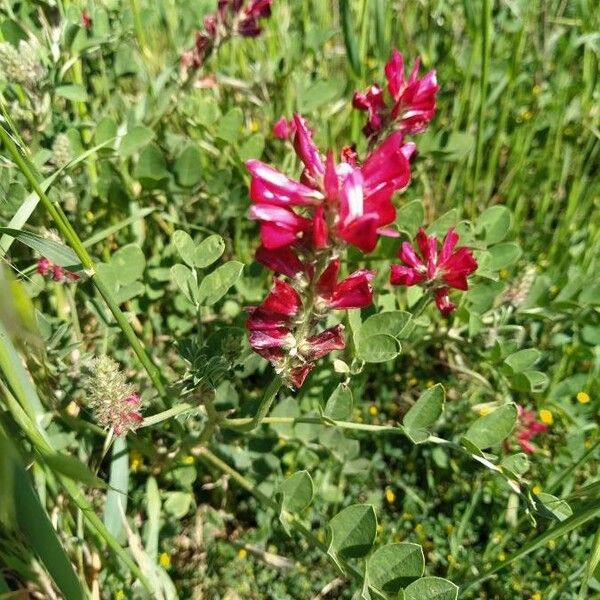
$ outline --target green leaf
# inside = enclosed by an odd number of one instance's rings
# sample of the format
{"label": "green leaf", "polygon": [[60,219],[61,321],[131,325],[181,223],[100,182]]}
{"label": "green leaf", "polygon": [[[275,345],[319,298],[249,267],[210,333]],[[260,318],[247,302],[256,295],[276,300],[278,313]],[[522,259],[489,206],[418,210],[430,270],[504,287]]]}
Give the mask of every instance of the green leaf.
{"label": "green leaf", "polygon": [[522,250],[517,244],[509,242],[507,243],[502,243],[491,247],[488,252],[490,256],[489,261],[487,266],[493,270],[497,270],[508,267],[516,263],[522,255]]}
{"label": "green leaf", "polygon": [[361,332],[357,349],[358,357],[368,363],[376,363],[385,362],[393,359],[400,353],[401,347],[395,338],[389,335],[385,334],[372,335],[367,337],[363,336]]}
{"label": "green leaf", "polygon": [[[59,538],[30,481],[29,476],[23,467],[19,463],[17,454],[8,443],[2,434],[0,448],[3,458],[0,471],[10,469],[10,480],[12,484],[12,501],[15,510],[16,524],[27,545],[39,558],[44,565],[60,591],[63,597],[75,600],[82,600],[87,597]],[[6,495],[9,491],[3,488],[3,503],[8,501]]]}
{"label": "green leaf", "polygon": [[41,453],[42,460],[52,470],[62,474],[73,480],[81,483],[85,485],[100,488],[106,488],[106,483],[95,475],[92,472],[87,466],[76,458],[72,456],[57,452],[53,453]]}
{"label": "green leaf", "polygon": [[107,493],[103,521],[108,531],[119,541],[124,542],[126,537],[126,533],[123,523],[126,513],[128,496],[129,474],[129,455],[127,449],[126,437],[122,436],[115,439],[113,447],[109,482],[110,488]]}
{"label": "green leaf", "polygon": [[526,473],[529,467],[529,462],[526,454],[522,453],[518,453],[516,454],[507,456],[502,460],[501,465],[502,469],[508,472],[511,477],[517,478]]}
{"label": "green leaf", "polygon": [[386,311],[371,316],[363,322],[360,336],[366,338],[374,335],[383,334],[397,338],[401,338],[408,325],[411,320],[412,316],[409,312],[401,311]]}
{"label": "green leaf", "polygon": [[241,130],[243,122],[243,115],[242,111],[239,107],[235,107],[230,110],[227,113],[221,120],[217,132],[217,137],[230,144],[234,143],[237,139]]}
{"label": "green leaf", "polygon": [[488,208],[481,214],[477,222],[477,231],[483,234],[484,240],[488,245],[497,243],[504,239],[509,232],[512,226],[512,215],[509,209],[503,206],[496,205]]}
{"label": "green leaf", "polygon": [[166,162],[162,152],[155,144],[150,144],[145,147],[141,153],[133,174],[136,179],[138,179],[144,188],[151,189],[160,182],[168,178],[169,174],[166,168]]}
{"label": "green leaf", "polygon": [[111,258],[110,265],[114,268],[116,275],[116,281],[121,285],[126,285],[134,282],[140,278],[144,271],[146,264],[144,253],[138,245],[134,244],[129,244],[122,247],[113,254]]}
{"label": "green leaf", "polygon": [[549,377],[544,372],[533,370],[527,370],[510,377],[510,383],[512,388],[519,391],[526,392],[540,393],[546,389],[550,381]]}
{"label": "green leaf", "polygon": [[186,264],[192,267],[194,266],[195,258],[196,246],[189,234],[181,230],[176,230],[173,234],[171,240],[179,254]]}
{"label": "green leaf", "polygon": [[278,492],[282,494],[282,498],[281,507],[283,511],[294,513],[298,513],[306,509],[312,501],[314,494],[314,488],[312,479],[309,473],[305,470],[295,473],[283,481],[278,487]]}
{"label": "green leaf", "polygon": [[149,128],[141,126],[135,126],[124,135],[119,146],[118,151],[119,155],[124,159],[128,158],[145,146],[154,138],[154,132]]}
{"label": "green leaf", "polygon": [[340,383],[336,388],[327,401],[324,411],[324,415],[334,420],[343,420],[349,417],[352,411],[353,403],[353,395],[348,385]]}
{"label": "green leaf", "polygon": [[530,348],[532,349],[526,349],[510,354],[504,361],[512,370],[513,372],[517,373],[529,369],[534,366],[541,356],[541,352],[536,349]]}
{"label": "green leaf", "polygon": [[198,183],[202,179],[201,166],[201,154],[199,148],[193,145],[190,145],[184,149],[175,162],[174,169],[175,174],[180,185],[184,187],[192,187]]}
{"label": "green leaf", "polygon": [[193,498],[191,493],[178,491],[166,493],[166,499],[164,503],[164,510],[170,515],[177,519],[181,519],[189,512]]}
{"label": "green leaf", "polygon": [[501,406],[492,412],[477,419],[469,428],[464,436],[468,442],[481,450],[494,446],[500,443],[509,436],[515,426],[517,417],[517,409],[515,404],[512,403]]}
{"label": "green leaf", "polygon": [[199,305],[198,292],[198,286],[192,271],[187,266],[180,264],[172,266],[170,271],[172,279],[189,302],[194,305]]}
{"label": "green leaf", "polygon": [[436,577],[424,577],[412,583],[404,590],[404,600],[456,600],[458,597],[458,592],[459,588],[451,582],[442,578]]}
{"label": "green leaf", "polygon": [[541,492],[535,496],[538,501],[538,511],[543,515],[550,518],[554,518],[562,522],[573,515],[573,511],[567,502],[551,494],[543,492]]}
{"label": "green leaf", "polygon": [[452,209],[442,215],[429,226],[426,231],[428,235],[435,234],[439,236],[445,235],[450,227],[456,226],[459,217],[457,209]]}
{"label": "green leaf", "polygon": [[28,246],[53,262],[64,268],[74,271],[81,270],[82,267],[76,254],[68,247],[59,242],[53,240],[47,239],[27,231],[0,227],[0,233],[10,236]]}
{"label": "green leaf", "polygon": [[199,268],[204,268],[209,266],[214,263],[217,259],[221,257],[225,249],[225,244],[223,239],[220,235],[214,234],[204,240],[195,248],[194,255],[194,265]]}
{"label": "green leaf", "polygon": [[332,518],[329,523],[331,537],[329,551],[334,557],[338,556],[344,559],[351,558],[361,558],[369,552],[375,541],[377,524],[376,514],[373,506],[366,504],[355,504],[346,508]]}
{"label": "green leaf", "polygon": [[429,429],[437,420],[441,416],[444,407],[445,393],[443,386],[441,384],[437,384],[424,392],[406,414],[403,419],[403,425],[408,436],[416,443],[420,443],[426,440],[429,436]]}
{"label": "green leaf", "polygon": [[210,305],[215,303],[222,298],[235,283],[241,274],[243,267],[242,263],[235,261],[230,261],[219,267],[203,279],[199,286],[199,296],[200,302]]}
{"label": "green leaf", "polygon": [[240,160],[245,161],[252,159],[259,159],[262,155],[265,144],[265,137],[260,133],[255,133],[246,140],[239,149],[238,152]]}
{"label": "green leaf", "polygon": [[388,594],[395,594],[412,582],[423,575],[425,564],[423,551],[420,545],[412,543],[395,543],[379,547],[369,558],[367,564],[368,582]]}
{"label": "green leaf", "polygon": [[56,94],[74,102],[85,102],[87,99],[87,94],[86,89],[82,85],[76,84],[69,84],[56,87],[55,92]]}
{"label": "green leaf", "polygon": [[156,479],[151,476],[147,479],[146,488],[146,512],[147,516],[144,533],[144,546],[146,553],[153,562],[156,563],[158,555],[161,505],[159,489]]}
{"label": "green leaf", "polygon": [[399,230],[405,232],[410,238],[414,238],[419,228],[422,224],[425,218],[425,211],[421,200],[414,200],[398,209],[396,219],[396,224]]}

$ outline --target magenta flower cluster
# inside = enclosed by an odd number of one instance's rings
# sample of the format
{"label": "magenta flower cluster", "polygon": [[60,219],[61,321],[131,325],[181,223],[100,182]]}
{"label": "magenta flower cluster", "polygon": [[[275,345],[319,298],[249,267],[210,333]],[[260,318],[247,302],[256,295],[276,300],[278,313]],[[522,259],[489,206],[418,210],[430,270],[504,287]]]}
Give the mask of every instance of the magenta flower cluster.
{"label": "magenta flower cluster", "polygon": [[225,40],[235,35],[240,35],[246,37],[257,37],[262,31],[259,20],[270,17],[272,0],[251,0],[247,3],[242,0],[219,0],[215,13],[208,15],[204,18],[203,29],[197,32],[194,47],[181,55],[181,64],[187,68],[196,69],[203,65],[210,53]]}
{"label": "magenta flower cluster", "polygon": [[[411,180],[411,160],[415,155],[415,143],[405,140],[405,135],[422,132],[435,113],[435,100],[438,89],[433,70],[422,79],[418,78],[419,61],[405,80],[402,54],[395,50],[385,69],[390,99],[387,103],[377,84],[354,96],[354,106],[369,113],[364,132],[369,139],[369,151],[362,161],[351,147],[344,147],[337,161],[332,150],[322,153],[313,142],[313,130],[302,116],[296,114],[289,120],[282,116],[273,127],[274,136],[290,141],[302,166],[301,176],[297,180],[256,159],[245,163],[251,175],[250,194],[251,201],[250,218],[260,222],[261,245],[256,253],[256,259],[275,273],[273,287],[261,305],[248,309],[247,327],[252,348],[271,363],[287,384],[299,388],[318,359],[335,350],[342,350],[345,346],[342,323],[324,329],[323,324],[331,311],[364,307],[371,304],[373,271],[362,269],[340,279],[342,251],[350,244],[365,253],[373,251],[380,236],[398,236],[396,230],[389,227],[395,220],[396,210],[392,200],[393,194],[406,188]],[[437,239],[421,230],[416,238],[420,254],[406,241],[398,253],[403,264],[392,265],[391,280],[392,285],[420,285],[433,296],[441,313],[447,316],[455,307],[448,298],[449,288],[467,290],[467,276],[478,267],[469,248],[455,249],[459,236],[451,228],[439,249]]]}

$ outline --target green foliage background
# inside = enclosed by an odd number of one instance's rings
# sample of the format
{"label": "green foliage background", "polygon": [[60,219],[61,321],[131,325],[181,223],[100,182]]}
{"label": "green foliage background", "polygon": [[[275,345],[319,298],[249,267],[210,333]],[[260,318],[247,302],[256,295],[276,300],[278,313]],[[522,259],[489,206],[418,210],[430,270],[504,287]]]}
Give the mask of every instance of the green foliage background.
{"label": "green foliage background", "polygon": [[[178,393],[216,388],[216,407],[251,416],[269,377],[264,362],[243,347],[230,380],[226,357],[238,353],[245,306],[259,303],[269,286],[268,274],[252,260],[258,241],[257,224],[248,220],[248,176],[242,162],[255,157],[297,174],[293,153],[270,133],[273,122],[297,109],[311,121],[319,147],[365,146],[360,133],[363,115],[351,110],[352,91],[383,80],[383,66],[393,46],[438,74],[438,112],[427,133],[416,138],[419,152],[410,188],[397,199],[399,229],[411,238],[421,223],[439,232],[454,224],[474,244],[484,271],[462,300],[455,320],[448,323],[429,311],[384,364],[369,364],[352,379],[352,421],[395,426],[424,391],[441,382],[446,390],[446,411],[434,427],[436,435],[457,444],[465,434],[477,447],[482,432],[468,428],[488,407],[511,401],[553,414],[549,433],[539,436],[525,479],[529,489],[567,500],[580,523],[562,529],[561,505],[549,499],[550,514],[527,518],[523,498],[477,461],[444,445],[415,445],[402,436],[340,431],[312,423],[268,424],[246,436],[223,429],[214,443],[219,455],[269,497],[277,493],[284,477],[306,469],[314,482],[315,500],[303,519],[325,545],[328,521],[348,504],[371,503],[377,512],[377,544],[409,542],[423,546],[427,574],[465,584],[491,568],[507,566],[499,575],[461,591],[461,598],[579,599],[598,596],[598,442],[600,183],[600,85],[600,11],[593,0],[492,2],[362,0],[342,2],[276,0],[259,39],[231,39],[203,68],[195,85],[183,83],[178,60],[215,2],[194,0],[74,2],[2,2],[0,33],[15,48],[21,40],[37,39],[15,64],[5,59],[0,73],[3,126],[20,137],[50,199],[63,209],[131,326],[158,365],[157,380],[181,384],[167,389],[166,407],[89,279],[76,286],[60,286],[35,274],[37,234],[47,255],[50,220],[4,145],[0,173],[0,226],[24,233],[2,231],[0,429],[0,597],[12,589],[74,589],[68,564],[75,564],[75,578],[107,598],[146,598],[149,593],[138,583],[146,576],[159,598],[312,598],[330,584],[329,597],[350,598],[355,591],[320,552],[277,523],[272,510],[199,458],[196,448],[205,413],[198,410],[128,436],[104,456],[105,435],[94,423],[81,391],[86,359],[108,351],[141,391],[147,416],[198,397]],[[317,416],[345,375],[325,360],[299,395],[280,396],[271,417]],[[385,281],[399,241],[384,241],[366,261],[350,252],[351,262],[378,269],[376,309],[407,310],[417,298],[393,292]],[[199,354],[175,342],[201,334],[209,350]],[[503,435],[494,446],[498,457],[519,448]],[[81,26],[83,8],[92,16],[90,31]],[[78,261],[59,247],[55,260]],[[23,526],[31,519],[41,522],[37,532]],[[119,502],[128,517],[128,529],[119,517]],[[514,554],[530,544],[533,549],[525,558]],[[42,557],[55,556],[52,567]]]}

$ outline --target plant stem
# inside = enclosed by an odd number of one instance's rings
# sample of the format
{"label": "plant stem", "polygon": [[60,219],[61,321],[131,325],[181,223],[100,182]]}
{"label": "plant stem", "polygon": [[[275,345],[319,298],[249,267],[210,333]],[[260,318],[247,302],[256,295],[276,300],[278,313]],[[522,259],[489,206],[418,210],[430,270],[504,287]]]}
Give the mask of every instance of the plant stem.
{"label": "plant stem", "polygon": [[490,57],[491,43],[492,0],[483,0],[481,7],[482,13],[482,35],[481,62],[480,98],[479,107],[478,122],[476,138],[476,150],[472,189],[471,210],[471,218],[475,219],[477,215],[477,193],[482,161],[483,145],[484,121]]}
{"label": "plant stem", "polygon": [[41,187],[29,161],[17,147],[3,125],[0,125],[0,138],[22,173],[38,196],[44,207],[54,221],[57,227],[77,255],[83,267],[89,272],[92,282],[106,303],[121,330],[125,336],[134,352],[142,364],[155,387],[159,393],[165,405],[169,406],[166,394],[166,390],[159,370],[152,361],[127,320],[106,284],[96,271],[94,262],[81,240],[66,218],[60,207],[56,207]]}
{"label": "plant stem", "polygon": [[139,428],[143,428],[153,426],[178,415],[193,411],[197,409],[197,405],[186,403],[180,403],[169,409],[144,418]]}
{"label": "plant stem", "polygon": [[242,432],[250,431],[257,428],[264,420],[282,385],[282,380],[279,375],[275,375],[266,390],[255,415],[250,418],[228,419],[224,419],[220,422],[224,427]]}

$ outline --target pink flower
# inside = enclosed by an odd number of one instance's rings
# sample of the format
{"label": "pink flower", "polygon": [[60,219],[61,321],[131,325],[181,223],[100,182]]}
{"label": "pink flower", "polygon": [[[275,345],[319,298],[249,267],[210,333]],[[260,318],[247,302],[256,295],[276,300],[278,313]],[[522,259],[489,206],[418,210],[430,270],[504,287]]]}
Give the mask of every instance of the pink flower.
{"label": "pink flower", "polygon": [[295,123],[293,119],[288,121],[284,116],[281,116],[279,120],[274,124],[272,129],[273,135],[278,138],[284,140],[288,138],[295,133],[296,129]]}
{"label": "pink flower", "polygon": [[78,281],[81,277],[76,273],[72,272],[52,262],[47,257],[43,257],[38,260],[37,267],[37,272],[41,275],[52,279],[56,282],[64,283],[68,281],[73,282]]}
{"label": "pink flower", "polygon": [[361,308],[371,304],[373,291],[370,282],[374,276],[373,271],[363,270],[357,270],[345,279],[338,283],[337,280],[340,268],[340,260],[337,258],[330,263],[317,282],[317,292],[328,308],[337,309],[348,309]]}
{"label": "pink flower", "polygon": [[116,436],[119,436],[128,431],[136,430],[143,420],[140,408],[141,408],[141,400],[138,394],[131,394],[122,400],[122,405],[115,415],[113,415],[112,424]]}
{"label": "pink flower", "polygon": [[384,113],[386,107],[381,88],[376,84],[372,84],[365,93],[355,92],[353,99],[353,104],[354,108],[368,112],[368,119],[367,123],[363,128],[363,132],[366,137],[370,137],[381,130],[383,126]]}
{"label": "pink flower", "polygon": [[262,31],[258,23],[258,19],[270,17],[272,0],[251,0],[247,6],[242,9],[240,18],[237,29],[240,35],[248,37],[257,37]]}
{"label": "pink flower", "polygon": [[393,285],[402,285],[406,286],[421,285],[434,289],[435,300],[439,310],[446,316],[454,310],[455,305],[450,302],[448,295],[448,288],[454,288],[460,290],[468,290],[468,284],[467,277],[477,269],[477,263],[470,249],[465,247],[454,250],[459,237],[452,227],[448,230],[438,255],[438,241],[436,235],[428,236],[421,227],[415,237],[421,254],[418,254],[412,245],[408,241],[403,243],[398,255],[404,265],[391,265],[391,273],[390,280]]}
{"label": "pink flower", "polygon": [[422,79],[418,78],[420,63],[418,58],[407,80],[405,76],[404,59],[401,53],[395,49],[390,59],[385,66],[385,73],[387,81],[387,89],[391,100],[389,108],[384,99],[382,89],[376,84],[372,85],[366,92],[356,92],[353,98],[353,107],[368,112],[368,119],[363,131],[367,137],[373,136],[397,123],[400,131],[411,134],[423,132],[434,116],[436,108],[436,95],[439,89],[437,84],[435,70],[428,72]]}
{"label": "pink flower", "polygon": [[[310,232],[314,248],[321,248],[344,241],[368,252],[374,249],[379,235],[390,233],[383,228],[395,220],[395,209],[391,201],[394,192],[406,187],[410,180],[410,159],[414,152],[414,144],[404,144],[402,132],[394,133],[372,152],[361,167],[343,160],[337,167],[330,151],[324,160],[313,141],[311,132],[305,120],[296,114],[294,118],[296,129],[294,145],[297,154],[305,167],[300,181],[295,181],[271,167],[257,160],[249,160],[246,165],[252,176],[250,195],[254,204],[250,210],[250,217],[261,221],[261,237],[264,246],[271,249],[296,243],[301,239],[306,242],[306,234]],[[303,207],[304,213],[300,216],[292,210],[295,206]],[[274,205],[281,210],[273,210]]]}
{"label": "pink flower", "polygon": [[91,29],[92,21],[88,11],[84,9],[81,13],[81,20],[83,27],[87,30]]}
{"label": "pink flower", "polygon": [[344,349],[345,345],[343,334],[344,327],[341,323],[307,339],[300,347],[300,352],[309,360],[313,361],[323,357],[335,350]]}
{"label": "pink flower", "polygon": [[290,247],[283,247],[275,249],[269,249],[264,246],[260,246],[255,253],[256,260],[263,265],[274,272],[285,275],[291,279],[294,279],[306,273],[306,268],[297,255]]}
{"label": "pink flower", "polygon": [[37,271],[40,275],[45,276],[51,268],[51,262],[46,257],[42,257],[38,260],[37,267]]}
{"label": "pink flower", "polygon": [[263,302],[257,307],[250,308],[246,326],[249,332],[249,342],[254,351],[273,364],[276,372],[280,373],[288,385],[298,388],[302,385],[306,377],[314,367],[314,362],[334,350],[344,348],[343,326],[339,325],[314,335],[309,334],[320,317],[303,304],[298,291],[291,285],[276,277],[273,287]]}
{"label": "pink flower", "polygon": [[548,428],[547,425],[537,420],[534,411],[528,410],[519,405],[518,406],[518,416],[516,436],[517,441],[524,452],[531,454],[535,452],[537,448],[530,440],[537,436],[540,433],[546,432]]}

